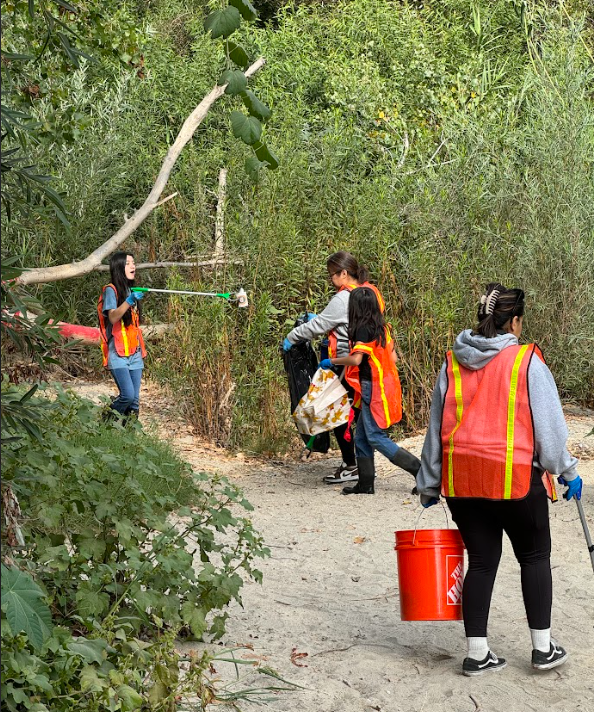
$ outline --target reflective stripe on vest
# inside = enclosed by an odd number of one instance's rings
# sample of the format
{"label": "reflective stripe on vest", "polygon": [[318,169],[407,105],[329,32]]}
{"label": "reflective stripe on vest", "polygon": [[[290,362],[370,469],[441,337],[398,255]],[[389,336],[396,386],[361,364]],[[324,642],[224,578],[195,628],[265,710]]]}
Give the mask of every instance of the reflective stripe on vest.
{"label": "reflective stripe on vest", "polygon": [[374,349],[368,346],[359,345],[354,347],[353,351],[357,351],[367,353],[372,362],[377,369],[382,403],[386,422],[390,422],[389,406],[385,391],[384,378],[384,372],[380,362],[374,353]]}
{"label": "reflective stripe on vest", "polygon": [[129,356],[130,352],[128,340],[126,327],[122,319],[120,322],[121,332],[122,341],[124,350],[124,356]]}
{"label": "reflective stripe on vest", "polygon": [[472,497],[499,500],[520,499],[529,492],[534,454],[534,436],[528,389],[528,369],[533,354],[542,359],[542,355],[536,345],[510,346],[504,349],[483,368],[476,370],[469,369],[460,364],[453,352],[449,352],[446,359],[448,383],[443,407],[441,437],[443,454],[442,463],[442,494],[451,497]]}
{"label": "reflective stripe on vest", "polygon": [[449,496],[455,496],[453,477],[453,466],[454,436],[461,424],[463,412],[462,383],[460,372],[459,364],[453,352],[452,353],[452,368],[454,376],[454,383],[456,406],[456,426],[452,431],[449,438],[448,465],[448,492]]}

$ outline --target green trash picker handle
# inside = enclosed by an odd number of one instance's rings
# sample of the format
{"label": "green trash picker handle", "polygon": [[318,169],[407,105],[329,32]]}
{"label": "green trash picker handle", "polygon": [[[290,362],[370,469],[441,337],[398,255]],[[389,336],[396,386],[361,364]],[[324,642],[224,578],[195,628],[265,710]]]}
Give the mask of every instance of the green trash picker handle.
{"label": "green trash picker handle", "polygon": [[174,294],[180,294],[202,296],[209,296],[218,297],[226,299],[231,299],[231,293],[200,292],[180,290],[157,289],[142,287],[135,287],[135,286],[130,289],[133,291],[146,293],[151,292]]}
{"label": "green trash picker handle", "polygon": [[248,307],[248,298],[246,293],[242,287],[237,293],[200,292],[181,290],[158,289],[134,286],[130,289],[137,292],[148,293],[152,292],[161,293],[186,295],[219,297],[227,300],[228,301],[235,301],[238,307],[243,308]]}

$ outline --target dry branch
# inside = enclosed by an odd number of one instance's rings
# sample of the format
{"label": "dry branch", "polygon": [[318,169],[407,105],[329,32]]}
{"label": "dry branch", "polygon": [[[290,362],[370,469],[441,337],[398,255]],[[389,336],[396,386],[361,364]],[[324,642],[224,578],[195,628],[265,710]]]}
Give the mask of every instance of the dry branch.
{"label": "dry branch", "polygon": [[227,168],[220,169],[218,185],[218,195],[216,212],[215,235],[214,257],[221,258],[224,254],[224,219],[226,192]]}
{"label": "dry branch", "polygon": [[[174,165],[184,147],[189,141],[215,101],[223,95],[227,84],[219,86],[217,84],[186,119],[173,144],[168,150],[154,185],[144,203],[122,226],[116,233],[83,260],[51,267],[26,270],[17,281],[24,285],[46,283],[85,275],[98,268],[103,260],[120,247],[127,237],[133,233],[159,204],[160,197],[165,187]],[[248,78],[258,71],[265,63],[265,58],[260,58],[246,70],[245,74]]]}
{"label": "dry branch", "polygon": [[[216,266],[222,264],[243,264],[243,261],[238,259],[226,259],[223,257],[199,261],[182,262],[170,261],[161,261],[149,263],[136,263],[136,270],[143,269],[169,268],[174,267],[182,267],[187,268]],[[95,271],[105,272],[109,272],[109,265],[103,264],[95,268]]]}

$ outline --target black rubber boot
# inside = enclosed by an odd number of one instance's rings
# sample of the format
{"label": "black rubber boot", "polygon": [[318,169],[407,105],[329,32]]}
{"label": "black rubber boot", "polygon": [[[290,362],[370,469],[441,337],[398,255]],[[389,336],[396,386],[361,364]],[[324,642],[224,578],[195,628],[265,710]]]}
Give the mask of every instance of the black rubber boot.
{"label": "black rubber boot", "polygon": [[395,455],[391,460],[392,463],[411,474],[415,479],[421,466],[421,461],[415,456],[404,448],[400,447]]}
{"label": "black rubber boot", "polygon": [[[391,462],[397,466],[413,475],[415,479],[421,466],[421,461],[415,456],[404,448],[399,448],[399,449]],[[414,496],[418,494],[416,485],[411,492]]]}
{"label": "black rubber boot", "polygon": [[374,483],[375,473],[374,458],[364,457],[357,458],[357,463],[359,475],[359,480],[357,484],[352,487],[344,487],[342,490],[342,494],[346,495],[353,494],[374,494]]}

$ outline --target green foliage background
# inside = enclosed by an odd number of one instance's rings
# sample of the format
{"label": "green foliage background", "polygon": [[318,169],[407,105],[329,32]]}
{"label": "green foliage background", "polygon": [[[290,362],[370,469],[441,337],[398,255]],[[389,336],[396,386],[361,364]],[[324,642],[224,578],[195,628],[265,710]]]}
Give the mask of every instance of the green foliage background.
{"label": "green foliage background", "polygon": [[[234,310],[219,303],[150,297],[145,303],[150,318],[177,322],[177,333],[149,354],[149,372],[167,382],[201,431],[225,442],[260,451],[279,451],[293,434],[278,344],[300,311],[322,309],[331,295],[325,276],[325,258],[336,249],[350,249],[370,268],[384,294],[400,351],[400,369],[405,391],[405,427],[423,426],[433,383],[446,349],[459,329],[472,325],[482,284],[495,280],[527,290],[526,337],[540,343],[564,396],[591,405],[594,401],[594,189],[593,26],[584,1],[539,3],[516,0],[448,0],[421,3],[372,0],[342,0],[328,4],[305,2],[255,2],[262,16],[257,26],[243,26],[233,38],[268,63],[248,84],[273,111],[262,133],[280,156],[280,168],[254,183],[243,167],[248,148],[233,139],[228,113],[241,102],[229,96],[215,105],[180,158],[167,187],[180,195],[156,211],[125,245],[140,261],[188,259],[212,252],[218,171],[229,168],[225,242],[230,254],[244,262],[214,271],[142,272],[142,285],[249,290],[250,310]],[[81,65],[73,73],[49,72],[40,98],[22,97],[47,130],[35,150],[41,169],[54,174],[72,223],[19,217],[6,226],[3,251],[22,253],[25,266],[50,265],[81,258],[106,239],[147,196],[166,151],[187,115],[216,82],[224,65],[222,47],[203,33],[203,18],[220,3],[157,0],[148,4],[118,3],[118,11],[134,31],[135,52],[126,49]],[[95,275],[40,288],[42,302],[71,321],[94,324],[97,294],[105,276]],[[62,135],[59,124],[70,125],[77,116],[73,135]]]}

